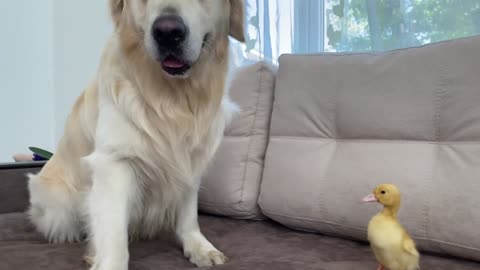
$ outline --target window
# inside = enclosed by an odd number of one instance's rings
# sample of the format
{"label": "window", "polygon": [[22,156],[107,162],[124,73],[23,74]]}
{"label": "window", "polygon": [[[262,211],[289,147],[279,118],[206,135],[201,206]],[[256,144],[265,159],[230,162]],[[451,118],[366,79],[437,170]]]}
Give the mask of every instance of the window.
{"label": "window", "polygon": [[480,1],[475,0],[325,0],[246,0],[247,26],[247,44],[238,47],[239,52],[247,59],[256,60],[260,58],[267,59],[273,62],[282,54],[287,53],[348,52],[382,51],[407,47],[417,46],[429,43],[480,34]]}

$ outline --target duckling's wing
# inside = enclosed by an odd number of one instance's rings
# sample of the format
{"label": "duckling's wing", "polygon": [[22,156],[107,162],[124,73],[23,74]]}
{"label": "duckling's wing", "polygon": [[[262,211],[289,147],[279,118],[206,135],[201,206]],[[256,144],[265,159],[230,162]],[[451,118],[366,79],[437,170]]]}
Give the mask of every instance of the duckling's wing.
{"label": "duckling's wing", "polygon": [[410,254],[416,257],[419,257],[419,254],[416,248],[415,243],[410,237],[406,236],[403,240],[403,249]]}

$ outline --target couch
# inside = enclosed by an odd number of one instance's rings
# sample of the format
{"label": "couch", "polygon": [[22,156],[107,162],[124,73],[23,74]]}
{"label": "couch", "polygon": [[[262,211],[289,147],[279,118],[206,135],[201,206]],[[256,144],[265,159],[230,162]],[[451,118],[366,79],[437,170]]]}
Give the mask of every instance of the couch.
{"label": "couch", "polygon": [[[238,70],[229,86],[231,96],[243,108],[225,132],[225,137],[203,180],[199,202],[201,228],[209,239],[230,258],[228,264],[211,269],[289,270],[293,269],[372,270],[378,266],[366,241],[366,229],[369,218],[379,210],[379,206],[360,204],[361,197],[370,193],[376,185],[386,182],[396,184],[402,190],[403,202],[399,218],[416,241],[422,254],[421,269],[450,270],[471,270],[480,268],[480,138],[480,37],[471,37],[413,48],[380,53],[297,55],[285,55],[280,58],[278,68],[259,62]],[[25,174],[39,170],[41,163],[0,165],[0,270],[87,269],[81,258],[86,244],[48,244],[31,226],[23,213],[28,204]],[[143,241],[131,244],[131,269],[139,270],[162,269],[195,269],[183,256],[171,234],[166,234],[153,241]]]}

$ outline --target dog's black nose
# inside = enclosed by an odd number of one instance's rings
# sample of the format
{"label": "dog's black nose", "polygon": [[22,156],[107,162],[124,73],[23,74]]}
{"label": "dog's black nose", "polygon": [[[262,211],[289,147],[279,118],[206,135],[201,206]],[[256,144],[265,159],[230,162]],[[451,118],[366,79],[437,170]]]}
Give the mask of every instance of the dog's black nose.
{"label": "dog's black nose", "polygon": [[176,15],[165,15],[160,17],[154,22],[152,32],[154,38],[157,43],[160,47],[167,48],[175,48],[179,46],[186,38],[187,34],[187,28],[181,17]]}

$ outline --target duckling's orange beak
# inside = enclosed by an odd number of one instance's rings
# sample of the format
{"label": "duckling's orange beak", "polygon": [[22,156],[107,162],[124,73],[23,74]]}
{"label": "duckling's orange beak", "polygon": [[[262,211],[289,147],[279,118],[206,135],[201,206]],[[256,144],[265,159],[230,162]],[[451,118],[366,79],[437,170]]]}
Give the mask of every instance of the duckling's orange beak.
{"label": "duckling's orange beak", "polygon": [[374,202],[378,202],[378,201],[374,194],[371,194],[369,195],[361,200],[363,201],[361,202],[367,202],[365,203]]}

